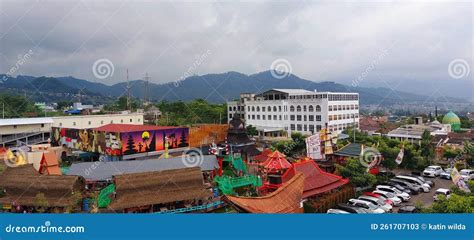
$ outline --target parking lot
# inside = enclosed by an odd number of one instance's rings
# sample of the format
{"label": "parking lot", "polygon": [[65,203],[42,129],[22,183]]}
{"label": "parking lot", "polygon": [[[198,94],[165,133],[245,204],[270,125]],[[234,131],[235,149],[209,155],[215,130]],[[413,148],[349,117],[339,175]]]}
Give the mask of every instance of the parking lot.
{"label": "parking lot", "polygon": [[[430,206],[433,202],[433,195],[437,188],[445,188],[450,189],[453,185],[454,187],[452,180],[442,179],[438,177],[433,178],[429,177],[423,177],[427,180],[430,180],[434,182],[434,186],[430,191],[429,193],[423,193],[425,192],[420,193],[417,195],[411,195],[411,199],[407,202],[402,203],[401,207],[402,206],[409,205],[414,205],[418,202],[421,201],[423,204],[423,206]],[[395,170],[394,173],[398,175],[398,174],[403,173],[410,173],[409,171],[399,170]],[[394,207],[393,212],[398,212],[398,207]]]}

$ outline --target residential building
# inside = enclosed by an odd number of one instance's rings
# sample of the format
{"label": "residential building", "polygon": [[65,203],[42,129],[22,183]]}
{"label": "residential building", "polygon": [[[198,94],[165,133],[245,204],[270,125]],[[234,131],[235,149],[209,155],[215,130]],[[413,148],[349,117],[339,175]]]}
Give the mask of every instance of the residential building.
{"label": "residential building", "polygon": [[404,140],[410,142],[419,144],[422,138],[422,135],[425,130],[429,131],[431,136],[436,136],[440,135],[445,136],[451,131],[451,124],[443,124],[437,121],[429,122],[424,124],[420,119],[422,118],[417,118],[414,124],[404,125],[400,127],[389,132],[386,136],[392,139]]}
{"label": "residential building", "polygon": [[256,127],[260,136],[269,136],[274,137],[299,132],[305,134],[314,134],[327,126],[328,130],[339,132],[355,124],[358,128],[359,116],[359,93],[314,92],[302,89],[272,89],[259,94],[253,94],[247,93],[241,94],[240,101],[231,101],[227,103],[228,107],[228,117],[229,121],[235,116],[245,119],[245,125],[251,125]]}

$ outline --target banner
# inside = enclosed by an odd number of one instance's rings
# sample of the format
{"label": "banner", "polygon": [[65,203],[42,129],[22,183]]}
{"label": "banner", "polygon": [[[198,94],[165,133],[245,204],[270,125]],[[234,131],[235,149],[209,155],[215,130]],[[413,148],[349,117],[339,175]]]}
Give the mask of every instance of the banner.
{"label": "banner", "polygon": [[400,150],[400,151],[395,161],[396,161],[396,162],[399,166],[402,162],[404,155],[404,150],[403,146]]}
{"label": "banner", "polygon": [[307,157],[308,157],[312,159],[321,159],[323,158],[321,152],[321,143],[319,134],[315,134],[315,135],[310,136],[305,139],[307,152]]}
{"label": "banner", "polygon": [[465,192],[471,192],[469,188],[465,182],[461,175],[456,168],[457,167],[454,167],[451,173],[451,178],[454,184],[460,189]]}

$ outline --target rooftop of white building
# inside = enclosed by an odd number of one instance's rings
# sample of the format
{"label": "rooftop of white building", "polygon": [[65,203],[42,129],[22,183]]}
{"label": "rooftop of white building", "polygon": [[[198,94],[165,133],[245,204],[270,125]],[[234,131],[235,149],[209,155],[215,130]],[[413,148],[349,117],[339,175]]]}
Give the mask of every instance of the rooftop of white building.
{"label": "rooftop of white building", "polygon": [[0,126],[4,126],[21,125],[42,124],[44,124],[53,123],[53,119],[49,117],[40,117],[36,118],[14,118],[4,119],[0,119]]}

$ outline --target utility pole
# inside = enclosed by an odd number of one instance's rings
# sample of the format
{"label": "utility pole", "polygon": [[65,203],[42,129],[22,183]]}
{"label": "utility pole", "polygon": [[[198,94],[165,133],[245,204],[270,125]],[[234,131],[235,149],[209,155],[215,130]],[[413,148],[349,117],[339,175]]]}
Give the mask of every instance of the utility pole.
{"label": "utility pole", "polygon": [[150,77],[149,77],[147,72],[144,78],[145,82],[145,85],[144,100],[144,101],[146,105],[149,103],[149,94],[148,90]]}
{"label": "utility pole", "polygon": [[129,77],[128,68],[127,68],[126,72],[127,76],[126,74],[127,81],[126,85],[127,95],[127,110],[131,111],[131,107],[130,94],[130,90]]}

